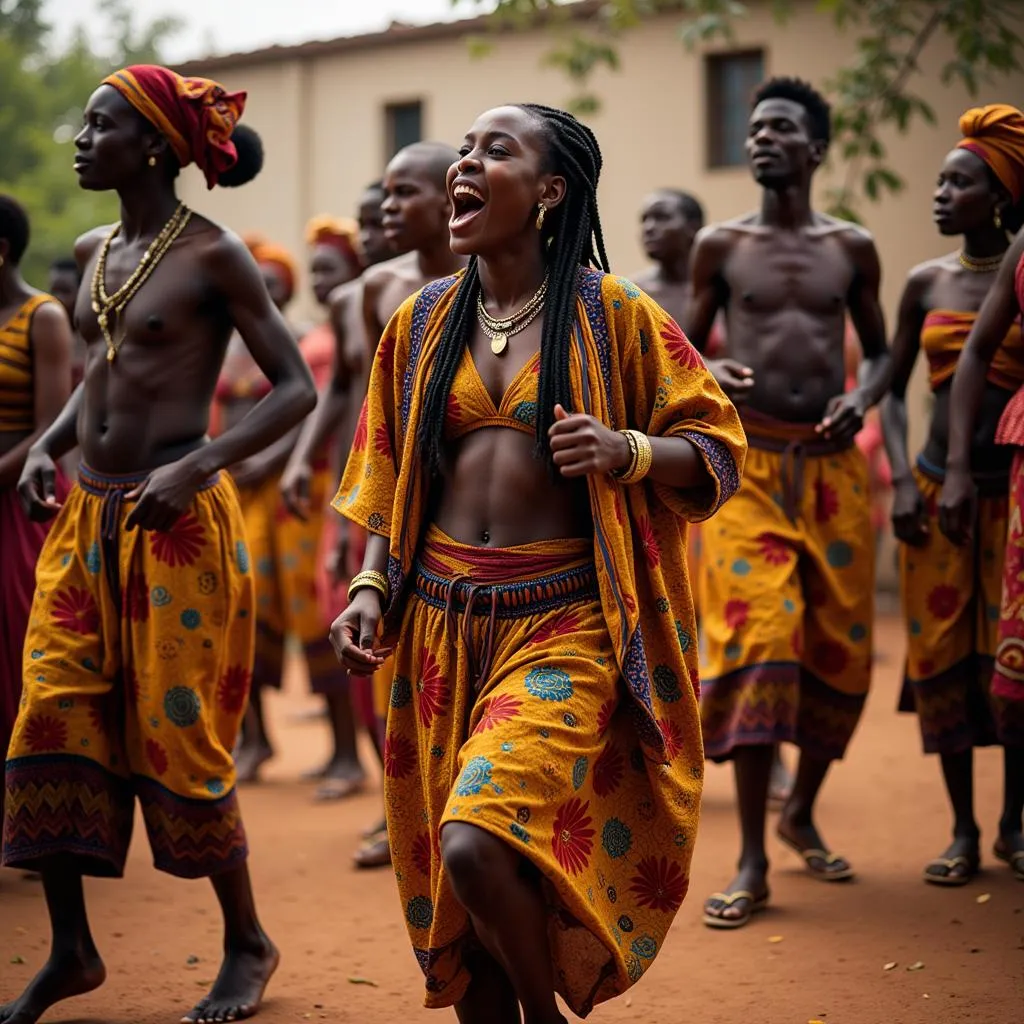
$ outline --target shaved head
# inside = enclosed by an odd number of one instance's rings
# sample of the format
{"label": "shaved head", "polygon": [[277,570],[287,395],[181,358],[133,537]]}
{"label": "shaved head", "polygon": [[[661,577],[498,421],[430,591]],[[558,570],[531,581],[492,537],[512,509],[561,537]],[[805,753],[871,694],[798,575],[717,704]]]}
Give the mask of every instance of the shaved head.
{"label": "shaved head", "polygon": [[388,166],[386,174],[394,174],[400,169],[423,177],[442,192],[447,190],[446,178],[448,170],[452,164],[458,161],[459,155],[455,148],[444,143],[425,141],[412,144],[400,150],[392,159]]}

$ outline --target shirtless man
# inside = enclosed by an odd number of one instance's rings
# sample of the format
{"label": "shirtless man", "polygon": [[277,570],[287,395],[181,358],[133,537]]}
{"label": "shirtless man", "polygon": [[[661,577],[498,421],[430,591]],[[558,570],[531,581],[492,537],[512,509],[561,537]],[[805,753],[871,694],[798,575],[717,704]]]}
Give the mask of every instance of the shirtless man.
{"label": "shirtless man", "polygon": [[[279,953],[260,925],[255,909],[231,753],[247,697],[253,653],[253,580],[236,491],[222,470],[277,440],[312,409],[316,398],[311,377],[248,252],[238,238],[178,203],[174,186],[179,169],[194,160],[212,185],[242,185],[258,172],[263,156],[258,137],[235,126],[246,98],[200,78],[184,82],[165,68],[138,66],[111,75],[90,98],[76,143],[75,170],[84,189],[119,193],[121,222],[83,236],[75,251],[86,282],[77,299],[76,319],[89,351],[84,382],[28,455],[18,490],[33,518],[57,517],[39,559],[35,598],[26,643],[31,666],[6,765],[4,864],[41,870],[53,933],[50,959],[18,999],[0,1008],[2,1024],[33,1024],[54,1002],[98,988],[107,973],[91,935],[84,902],[83,875],[122,875],[138,796],[157,868],[180,877],[210,877],[224,918],[224,961],[211,991],[184,1019],[198,1023],[239,1019],[255,1014]],[[243,421],[211,442],[206,435],[211,402],[229,337],[237,328],[274,387]],[[55,461],[77,441],[84,455],[79,481],[61,508],[54,493]]]}
{"label": "shirtless man", "polygon": [[688,307],[692,294],[690,274],[690,257],[695,237],[705,223],[705,212],[698,200],[687,192],[665,188],[651,193],[643,202],[641,214],[642,242],[646,256],[655,265],[634,278],[636,284],[648,294],[679,323],[685,322]]}
{"label": "shirtless man", "polygon": [[[866,462],[853,442],[867,410],[878,402],[886,389],[889,360],[878,294],[880,270],[873,239],[861,228],[811,210],[811,179],[825,156],[830,136],[829,106],[803,81],[779,77],[760,86],[750,120],[747,148],[754,176],[763,191],[760,210],[701,232],[695,245],[689,337],[703,350],[718,310],[726,313],[726,358],[712,364],[716,377],[740,408],[750,447],[740,492],[706,527],[706,545],[716,556],[703,560],[702,715],[707,756],[715,761],[734,760],[742,838],[739,872],[725,892],[713,895],[705,905],[705,924],[720,928],[739,928],[768,903],[765,804],[775,743],[792,741],[801,750],[795,786],[781,813],[777,837],[801,855],[813,876],[832,882],[853,876],[849,863],[828,852],[812,821],[815,799],[832,760],[842,756],[858,720],[870,681],[874,566]],[[847,312],[853,318],[864,351],[859,388],[844,393],[844,331]]]}

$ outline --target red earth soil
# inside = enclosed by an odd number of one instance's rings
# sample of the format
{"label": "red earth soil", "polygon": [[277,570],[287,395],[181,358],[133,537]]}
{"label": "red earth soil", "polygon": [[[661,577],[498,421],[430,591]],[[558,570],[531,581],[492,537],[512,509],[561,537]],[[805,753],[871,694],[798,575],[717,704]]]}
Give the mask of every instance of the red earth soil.
{"label": "red earth soil", "polygon": [[[807,1024],[926,1024],[1020,1021],[1024,997],[1024,886],[989,855],[999,813],[1002,753],[985,749],[977,757],[978,816],[983,832],[985,870],[973,884],[957,890],[927,886],[919,878],[924,863],[944,850],[950,825],[937,759],[922,756],[915,718],[895,713],[904,640],[899,622],[883,619],[876,644],[880,657],[868,709],[848,755],[827,783],[819,815],[823,834],[860,872],[852,884],[824,885],[805,874],[795,856],[771,840],[773,907],[740,932],[711,932],[700,921],[702,898],[729,882],[738,848],[730,769],[710,765],[690,892],[661,954],[644,980],[626,996],[597,1008],[590,1019],[596,1022]],[[244,790],[243,803],[252,846],[252,869],[262,918],[284,955],[260,1019],[269,1022],[321,1021],[384,1024],[455,1020],[452,1011],[426,1011],[421,1007],[422,978],[409,948],[391,872],[355,872],[350,865],[360,830],[381,813],[377,781],[364,794],[341,804],[312,805],[312,786],[295,780],[327,752],[326,727],[301,715],[315,706],[296,670],[284,695],[272,695],[269,710],[281,756],[266,768],[266,782]],[[102,990],[54,1009],[44,1020],[73,1024],[171,1024],[199,998],[217,972],[220,922],[209,885],[175,880],[152,870],[140,821],[125,880],[87,883],[94,933],[111,973]],[[0,1003],[14,995],[46,958],[48,933],[41,887],[14,872],[0,872]]]}

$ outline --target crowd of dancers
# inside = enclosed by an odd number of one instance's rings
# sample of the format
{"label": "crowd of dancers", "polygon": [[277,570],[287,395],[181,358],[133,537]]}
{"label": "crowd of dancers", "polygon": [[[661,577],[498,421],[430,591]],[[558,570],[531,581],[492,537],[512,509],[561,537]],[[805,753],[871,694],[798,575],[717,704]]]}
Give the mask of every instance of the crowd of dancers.
{"label": "crowd of dancers", "polygon": [[[307,270],[324,322],[309,329],[285,319],[300,276],[294,256],[264,237],[240,238],[182,204],[174,188],[181,168],[196,163],[210,188],[243,186],[262,168],[262,141],[240,122],[246,95],[155,66],[131,66],[108,77],[89,99],[74,161],[81,187],[118,193],[121,221],[82,237],[42,294],[20,276],[30,223],[14,197],[0,196],[0,746],[4,747],[3,864],[40,873],[52,927],[51,958],[22,994],[0,1007],[0,1024],[33,1024],[55,1002],[99,987],[106,972],[87,920],[83,877],[122,875],[138,799],[157,869],[211,881],[224,918],[224,962],[210,992],[183,1019],[222,1022],[255,1014],[280,955],[257,917],[237,792],[275,753],[263,690],[281,686],[290,641],[298,643],[333,742],[328,763],[310,768],[317,800],[342,800],[366,785],[356,737],[368,733],[384,774],[384,819],[369,825],[357,866],[392,865],[428,1007],[453,1007],[462,1024],[565,1024],[555,994],[578,1016],[637,983],[655,958],[687,892],[706,759],[733,762],[742,839],[737,875],[702,905],[707,927],[738,929],[769,904],[766,808],[779,800],[778,837],[825,883],[853,878],[854,867],[818,834],[813,809],[829,769],[850,744],[870,686],[882,435],[888,452],[908,643],[903,708],[918,712],[925,751],[938,753],[954,816],[953,843],[923,870],[926,883],[965,885],[980,868],[980,832],[973,810],[972,749],[995,742],[1005,749],[1005,800],[993,850],[1024,881],[1024,414],[1024,232],[1024,114],[1004,104],[967,111],[937,178],[934,223],[961,248],[910,272],[890,347],[878,293],[882,267],[869,232],[811,208],[811,183],[830,146],[830,108],[809,84],[789,77],[765,81],[752,100],[746,150],[762,198],[757,211],[708,227],[695,197],[667,188],[646,199],[640,222],[653,269],[633,281],[611,274],[597,202],[602,156],[594,132],[566,112],[530,103],[484,111],[457,145],[421,142],[400,151],[358,199],[356,220],[318,216],[307,226]],[[906,385],[922,348],[934,397],[926,445],[914,461],[907,454]],[[792,779],[778,761],[784,742],[800,750]]]}

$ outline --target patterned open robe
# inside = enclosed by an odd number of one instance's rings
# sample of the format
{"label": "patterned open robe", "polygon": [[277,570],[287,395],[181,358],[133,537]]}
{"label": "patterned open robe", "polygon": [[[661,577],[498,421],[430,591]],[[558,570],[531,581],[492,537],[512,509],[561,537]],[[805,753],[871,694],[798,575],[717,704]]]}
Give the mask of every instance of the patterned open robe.
{"label": "patterned open robe", "polygon": [[[660,307],[627,280],[582,269],[570,366],[574,411],[588,412],[612,428],[638,428],[650,435],[686,437],[703,456],[710,483],[705,489],[684,491],[651,482],[625,487],[606,476],[589,478],[589,491],[594,524],[593,555],[608,646],[617,668],[607,695],[613,706],[618,693],[634,771],[643,781],[643,796],[627,786],[601,808],[580,805],[578,817],[592,815],[595,832],[613,821],[629,825],[633,835],[658,834],[666,839],[654,856],[642,858],[603,846],[592,850],[591,833],[581,836],[572,863],[558,857],[558,837],[541,833],[520,851],[536,865],[554,893],[552,943],[559,989],[577,1014],[627,989],[648,967],[685,895],[698,818],[704,759],[700,729],[694,613],[686,567],[686,522],[707,519],[737,488],[747,447],[737,413],[676,325]],[[367,530],[390,538],[388,569],[391,597],[384,624],[385,638],[397,641],[396,662],[403,664],[403,649],[424,642],[401,628],[418,553],[427,527],[428,479],[415,444],[426,380],[460,279],[453,277],[432,283],[401,306],[383,336],[374,361],[367,400],[334,508]],[[432,894],[409,899],[406,914],[415,951],[427,977],[427,1005],[442,1006],[459,1001],[469,980],[463,968],[438,976],[445,951],[435,941],[446,929],[446,917],[458,913],[443,875],[437,841],[442,820],[425,815],[430,834],[425,849],[403,835],[393,834],[396,871],[402,887],[427,857]],[[577,762],[567,758],[553,769],[570,796],[586,797]],[[581,955],[570,935],[581,932],[604,953]],[[644,913],[626,919],[621,902],[628,891]],[[388,740],[398,721],[410,728],[393,699]],[[456,749],[468,739],[465,725],[451,726]],[[419,774],[425,779],[438,769],[424,763]],[[401,736],[403,749],[421,745]],[[546,783],[551,784],[552,766],[545,764]],[[592,723],[595,745],[601,723]]]}

